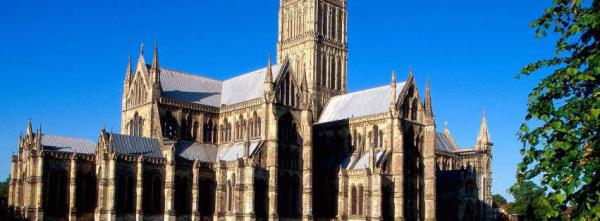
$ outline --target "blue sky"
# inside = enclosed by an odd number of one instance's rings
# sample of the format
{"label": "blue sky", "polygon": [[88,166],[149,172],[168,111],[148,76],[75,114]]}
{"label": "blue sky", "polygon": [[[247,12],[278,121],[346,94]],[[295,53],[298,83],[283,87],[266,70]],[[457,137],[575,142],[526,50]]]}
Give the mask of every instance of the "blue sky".
{"label": "blue sky", "polygon": [[[146,1],[75,1],[22,0],[0,2],[0,74],[3,91],[0,96],[0,179],[5,179],[10,173],[10,153],[16,151],[19,132],[24,130],[27,119],[31,117],[36,128],[41,122],[45,134],[67,135],[86,138],[96,141],[101,128],[119,130],[122,83],[128,55],[136,59],[140,42],[151,45],[154,40],[159,42],[161,65],[172,68],[223,79],[264,66],[269,52],[276,53],[278,0],[263,0]],[[486,112],[491,135],[495,144],[493,152],[493,192],[506,195],[506,189],[513,184],[516,164],[521,160],[516,132],[525,115],[527,95],[542,75],[518,80],[514,76],[524,64],[549,56],[553,53],[553,43],[549,40],[536,40],[527,24],[542,13],[549,1],[522,1],[514,0],[498,1],[452,0],[400,1],[394,0],[366,1],[350,0],[348,20],[349,49],[348,88],[353,91],[389,83],[391,70],[396,69],[400,79],[406,79],[409,67],[413,66],[419,88],[423,90],[427,79],[431,81],[433,102],[438,128],[442,129],[445,121],[449,121],[449,128],[460,146],[472,146],[476,138],[482,111]],[[151,49],[147,47],[145,60],[150,61]]]}

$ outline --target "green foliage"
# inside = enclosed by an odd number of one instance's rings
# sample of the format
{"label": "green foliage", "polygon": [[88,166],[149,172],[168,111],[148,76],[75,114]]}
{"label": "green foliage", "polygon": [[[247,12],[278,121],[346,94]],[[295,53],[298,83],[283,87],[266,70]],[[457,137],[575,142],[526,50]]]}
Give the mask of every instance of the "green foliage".
{"label": "green foliage", "polygon": [[499,206],[506,205],[507,203],[507,201],[502,195],[498,194],[494,194],[492,197],[493,204],[493,208],[498,208]]}
{"label": "green foliage", "polygon": [[6,181],[2,182],[0,182],[0,198],[7,199],[8,199],[8,185],[10,178],[9,176]]}
{"label": "green foliage", "polygon": [[535,177],[540,178],[542,187],[546,192],[546,201],[538,203],[550,206],[552,210],[545,217],[557,217],[565,207],[573,207],[573,219],[600,220],[600,178],[598,173],[600,169],[600,45],[600,0],[553,0],[552,6],[546,9],[541,17],[531,23],[537,38],[545,38],[548,32],[553,32],[557,37],[555,54],[550,58],[532,63],[523,68],[518,77],[530,75],[537,72],[552,71],[530,93],[528,103],[528,113],[519,133],[519,137],[523,144],[521,151],[524,160],[518,165],[518,186]]}
{"label": "green foliage", "polygon": [[546,197],[544,189],[534,183],[530,181],[525,181],[514,185],[509,189],[509,193],[511,193],[515,199],[515,201],[510,208],[510,212],[519,216],[519,220],[548,220],[547,214],[553,212]]}

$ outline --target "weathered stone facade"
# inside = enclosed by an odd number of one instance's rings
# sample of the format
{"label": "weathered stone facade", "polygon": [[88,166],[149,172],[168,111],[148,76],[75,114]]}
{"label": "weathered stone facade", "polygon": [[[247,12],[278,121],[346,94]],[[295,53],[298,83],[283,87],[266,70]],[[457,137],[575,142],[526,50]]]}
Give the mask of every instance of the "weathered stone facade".
{"label": "weathered stone facade", "polygon": [[19,152],[13,157],[8,205],[15,216],[30,220],[312,220],[491,220],[491,142],[484,117],[474,150],[458,148],[447,129],[439,134],[436,130],[429,85],[424,96],[420,95],[411,70],[406,81],[398,83],[394,72],[390,85],[350,93],[346,91],[347,63],[346,0],[280,0],[277,64],[271,64],[270,57],[265,68],[222,81],[160,67],[158,49],[155,44],[152,64],[146,65],[142,47],[134,69],[131,59],[127,66],[122,101],[121,134],[101,130],[97,143],[75,138],[46,135],[39,129],[34,132],[30,121],[25,134],[19,138]]}

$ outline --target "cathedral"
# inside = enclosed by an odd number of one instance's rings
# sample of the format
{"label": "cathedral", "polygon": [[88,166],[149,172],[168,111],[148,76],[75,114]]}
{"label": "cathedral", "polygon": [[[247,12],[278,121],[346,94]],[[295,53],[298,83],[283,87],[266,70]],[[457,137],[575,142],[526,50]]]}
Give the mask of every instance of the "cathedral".
{"label": "cathedral", "polygon": [[392,79],[378,87],[352,92],[347,92],[347,0],[280,0],[276,62],[265,59],[266,67],[240,74],[230,79],[220,80],[168,68],[159,63],[158,47],[154,44],[152,62],[147,65],[142,45],[137,61],[129,61],[124,75],[120,133],[100,129],[97,141],[47,134],[28,123],[18,142],[18,152],[12,156],[11,177],[9,184],[9,205],[12,215],[22,220],[96,220],[100,221],[263,220],[491,220],[492,143],[484,115],[474,146],[465,148],[457,146],[447,126],[440,130],[436,126],[429,83],[421,95],[411,69],[404,80],[398,80],[395,72],[390,73]]}

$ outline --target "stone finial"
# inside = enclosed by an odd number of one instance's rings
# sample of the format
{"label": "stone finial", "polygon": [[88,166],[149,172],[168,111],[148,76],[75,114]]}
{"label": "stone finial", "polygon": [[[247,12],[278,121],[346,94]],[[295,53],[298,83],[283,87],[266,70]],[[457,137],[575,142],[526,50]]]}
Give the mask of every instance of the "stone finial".
{"label": "stone finial", "polygon": [[31,118],[29,118],[27,123],[26,132],[26,136],[31,136],[33,133]]}
{"label": "stone finial", "polygon": [[144,52],[144,43],[142,42],[140,46],[139,52],[138,63],[146,64],[145,63],[144,54],[143,50]]}
{"label": "stone finial", "polygon": [[132,71],[131,56],[128,56],[128,61],[126,69],[126,73],[125,82],[127,82],[131,81],[133,77],[132,75]]}
{"label": "stone finial", "polygon": [[272,67],[271,59],[271,55],[269,52],[268,57],[267,72],[265,78],[265,83],[271,84],[273,82]]}
{"label": "stone finial", "polygon": [[158,50],[158,45],[157,41],[155,41],[154,46],[154,50],[153,59],[152,63],[151,70],[157,70],[159,69],[159,65]]}
{"label": "stone finial", "polygon": [[477,139],[477,146],[480,147],[486,145],[490,145],[493,143],[489,134],[487,122],[485,114],[483,111],[481,124]]}
{"label": "stone finial", "polygon": [[392,73],[390,85],[391,90],[390,95],[390,106],[395,106],[397,97],[397,88],[396,71],[394,70],[392,70]]}
{"label": "stone finial", "polygon": [[427,83],[425,95],[425,103],[424,108],[425,106],[425,112],[428,116],[432,117],[433,115],[432,103],[431,98],[430,82],[428,80]]}

